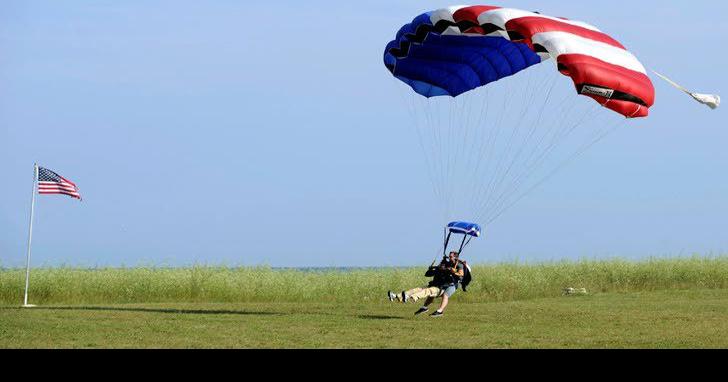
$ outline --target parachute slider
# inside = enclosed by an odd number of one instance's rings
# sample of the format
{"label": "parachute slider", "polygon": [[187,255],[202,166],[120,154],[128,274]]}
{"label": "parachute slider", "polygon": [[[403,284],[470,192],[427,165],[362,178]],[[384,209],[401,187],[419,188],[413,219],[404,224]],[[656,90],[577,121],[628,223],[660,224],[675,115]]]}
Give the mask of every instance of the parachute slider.
{"label": "parachute slider", "polygon": [[447,228],[450,233],[462,234],[475,237],[480,237],[481,233],[481,229],[479,225],[474,223],[462,222],[452,222],[448,224]]}
{"label": "parachute slider", "polygon": [[[468,245],[471,239],[474,238],[480,237],[481,233],[481,228],[478,224],[460,221],[456,221],[448,224],[445,228],[445,234],[443,248],[443,256],[447,256],[447,248],[452,234],[462,234],[463,238],[459,248],[458,253],[462,253],[463,248]],[[432,263],[433,267],[437,259],[437,257]]]}
{"label": "parachute slider", "polygon": [[720,103],[720,96],[713,94],[708,94],[694,93],[690,91],[663,75],[653,70],[652,71],[658,76],[676,88],[684,92],[689,95],[698,102],[707,106],[713,109],[719,108]]}

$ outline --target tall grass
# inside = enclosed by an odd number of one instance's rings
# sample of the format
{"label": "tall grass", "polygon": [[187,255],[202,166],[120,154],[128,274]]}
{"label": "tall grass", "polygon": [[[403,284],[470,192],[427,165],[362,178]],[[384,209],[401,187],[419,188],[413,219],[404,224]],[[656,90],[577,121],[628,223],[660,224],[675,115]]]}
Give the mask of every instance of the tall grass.
{"label": "tall grass", "polygon": [[[388,289],[399,291],[426,284],[428,279],[424,277],[424,268],[392,268],[344,271],[320,271],[282,270],[265,267],[244,267],[238,268],[196,266],[185,268],[159,268],[151,267],[82,269],[65,267],[33,269],[31,273],[30,302],[36,304],[86,304],[176,302],[301,302],[318,301],[355,302],[382,301]],[[728,288],[728,256],[652,259],[641,261],[609,260],[566,261],[531,264],[507,263],[473,266],[473,280],[467,293],[460,292],[453,298],[465,302],[503,301],[558,296],[565,287],[586,288],[590,293],[647,291],[671,289],[713,289]],[[16,305],[22,302],[24,284],[24,269],[0,269],[0,305]]]}

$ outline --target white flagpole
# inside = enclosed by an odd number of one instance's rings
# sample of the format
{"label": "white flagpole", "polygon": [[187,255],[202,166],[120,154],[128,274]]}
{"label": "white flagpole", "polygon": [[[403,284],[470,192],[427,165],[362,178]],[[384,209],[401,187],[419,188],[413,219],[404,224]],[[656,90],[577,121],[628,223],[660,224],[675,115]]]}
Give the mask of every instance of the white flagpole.
{"label": "white flagpole", "polygon": [[29,275],[30,269],[31,249],[32,235],[32,230],[34,210],[36,188],[38,177],[38,165],[34,163],[34,174],[32,191],[31,208],[29,228],[28,243],[25,286],[24,301],[23,307],[32,307],[35,305],[29,305],[28,302]]}

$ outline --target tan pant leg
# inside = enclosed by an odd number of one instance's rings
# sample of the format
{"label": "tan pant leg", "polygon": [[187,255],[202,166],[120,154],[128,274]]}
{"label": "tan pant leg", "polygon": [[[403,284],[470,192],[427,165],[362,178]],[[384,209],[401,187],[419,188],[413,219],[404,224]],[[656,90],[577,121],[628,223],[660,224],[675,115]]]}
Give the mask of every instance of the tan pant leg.
{"label": "tan pant leg", "polygon": [[422,298],[435,297],[439,296],[442,292],[440,288],[436,287],[431,287],[427,288],[416,288],[410,291],[405,292],[410,299],[415,302]]}
{"label": "tan pant leg", "polygon": [[[423,290],[423,288],[415,288],[404,292],[406,294],[408,299],[412,299],[413,298],[412,296],[416,294],[421,293]],[[401,301],[402,297],[401,294],[396,297]],[[414,301],[418,300],[417,299],[416,297]]]}

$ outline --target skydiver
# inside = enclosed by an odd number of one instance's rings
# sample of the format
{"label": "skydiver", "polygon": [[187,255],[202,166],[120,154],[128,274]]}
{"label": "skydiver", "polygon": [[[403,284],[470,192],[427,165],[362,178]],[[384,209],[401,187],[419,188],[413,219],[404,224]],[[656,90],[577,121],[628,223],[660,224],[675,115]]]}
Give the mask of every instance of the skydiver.
{"label": "skydiver", "polygon": [[451,251],[448,257],[444,258],[438,266],[431,266],[425,274],[426,277],[433,277],[433,280],[428,283],[427,287],[416,288],[396,294],[388,290],[388,299],[392,302],[396,300],[405,303],[410,301],[415,302],[422,298],[426,298],[424,305],[415,312],[415,315],[423,314],[429,310],[429,305],[438,297],[442,297],[442,301],[439,307],[431,316],[436,317],[442,316],[451,296],[453,295],[459,286],[464,276],[464,264],[459,259],[459,253],[455,251]]}

